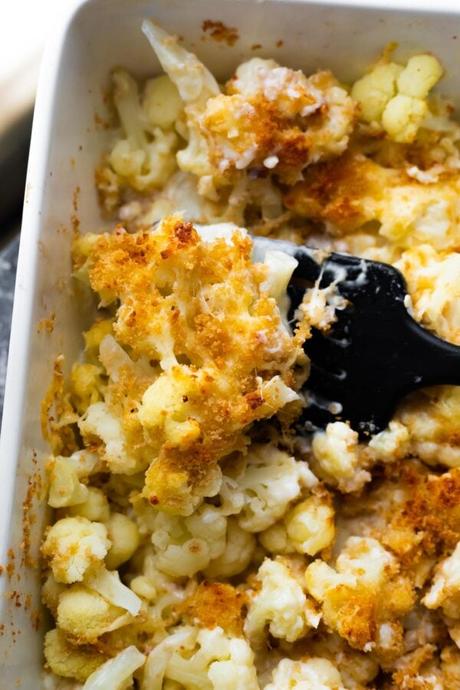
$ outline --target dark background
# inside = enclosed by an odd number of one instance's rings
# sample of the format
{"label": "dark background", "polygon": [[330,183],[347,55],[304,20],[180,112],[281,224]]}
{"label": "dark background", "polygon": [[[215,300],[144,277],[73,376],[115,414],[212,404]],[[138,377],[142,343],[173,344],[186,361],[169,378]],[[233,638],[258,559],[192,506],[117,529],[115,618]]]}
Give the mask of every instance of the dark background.
{"label": "dark background", "polygon": [[2,417],[4,389],[13,300],[17,261],[27,162],[29,148],[32,113],[28,112],[20,118],[0,140],[0,298],[0,419]]}

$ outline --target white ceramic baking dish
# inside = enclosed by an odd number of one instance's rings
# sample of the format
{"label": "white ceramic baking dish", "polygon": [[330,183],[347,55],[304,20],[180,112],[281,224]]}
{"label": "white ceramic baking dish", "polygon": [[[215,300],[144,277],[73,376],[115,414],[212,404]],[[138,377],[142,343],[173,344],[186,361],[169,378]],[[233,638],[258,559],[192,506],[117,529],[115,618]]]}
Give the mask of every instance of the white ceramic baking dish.
{"label": "white ceramic baking dish", "polygon": [[[51,376],[53,361],[62,352],[70,363],[81,347],[81,329],[88,322],[72,295],[70,275],[70,246],[73,215],[77,214],[82,232],[102,227],[94,186],[94,170],[107,136],[97,122],[96,114],[103,115],[103,96],[109,70],[120,63],[140,76],[157,73],[159,66],[140,30],[141,18],[153,15],[164,27],[183,36],[187,46],[196,51],[220,79],[226,77],[241,60],[255,54],[273,57],[283,63],[310,71],[326,65],[344,80],[355,77],[389,40],[400,42],[403,54],[422,49],[432,51],[441,58],[449,74],[442,84],[442,90],[455,100],[460,91],[457,75],[460,38],[460,6],[425,2],[394,0],[361,2],[281,0],[91,0],[76,3],[60,23],[45,56],[36,108],[25,202],[0,453],[0,562],[3,567],[0,589],[0,690],[37,690],[41,684],[41,629],[47,624],[40,615],[38,558],[40,535],[47,516],[40,484],[47,450],[41,437],[39,407]],[[238,29],[240,38],[232,48],[204,36],[201,25],[204,19],[219,20]],[[50,333],[42,321],[51,318],[55,325]],[[78,187],[78,209],[73,208]]]}

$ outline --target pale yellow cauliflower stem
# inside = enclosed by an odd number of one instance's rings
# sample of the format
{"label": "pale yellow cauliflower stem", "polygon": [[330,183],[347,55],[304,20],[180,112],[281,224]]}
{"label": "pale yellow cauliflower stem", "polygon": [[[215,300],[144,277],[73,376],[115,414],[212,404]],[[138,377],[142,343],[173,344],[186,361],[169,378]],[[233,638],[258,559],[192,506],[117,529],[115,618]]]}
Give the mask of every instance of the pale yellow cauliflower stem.
{"label": "pale yellow cauliflower stem", "polygon": [[[144,690],[161,690],[166,687],[180,687],[186,690],[247,690],[259,690],[253,652],[244,639],[227,636],[219,626],[212,630],[199,629],[190,627],[179,628],[153,650],[147,660],[144,677]],[[168,681],[179,685],[167,685]]]}

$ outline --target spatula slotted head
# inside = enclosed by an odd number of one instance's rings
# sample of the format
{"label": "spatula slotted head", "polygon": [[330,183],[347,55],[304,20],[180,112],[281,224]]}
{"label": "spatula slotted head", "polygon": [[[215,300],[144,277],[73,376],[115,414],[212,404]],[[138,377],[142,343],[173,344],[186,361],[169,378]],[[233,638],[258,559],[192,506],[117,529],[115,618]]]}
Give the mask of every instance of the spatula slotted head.
{"label": "spatula slotted head", "polygon": [[[311,361],[311,373],[305,387],[307,406],[299,423],[299,430],[309,431],[326,426],[328,422],[341,420],[346,421],[363,436],[376,433],[386,427],[391,418],[397,403],[406,393],[422,386],[437,383],[455,383],[455,378],[459,379],[460,350],[432,335],[418,325],[408,313],[406,285],[401,273],[390,265],[333,253],[323,262],[317,279],[321,289],[335,282],[338,293],[347,300],[346,307],[336,311],[336,320],[326,334],[314,328],[313,336],[305,343],[305,350]],[[306,250],[303,259],[300,247],[296,255],[300,263],[294,274],[290,288],[292,315],[302,299],[308,281],[315,280],[310,250]]]}

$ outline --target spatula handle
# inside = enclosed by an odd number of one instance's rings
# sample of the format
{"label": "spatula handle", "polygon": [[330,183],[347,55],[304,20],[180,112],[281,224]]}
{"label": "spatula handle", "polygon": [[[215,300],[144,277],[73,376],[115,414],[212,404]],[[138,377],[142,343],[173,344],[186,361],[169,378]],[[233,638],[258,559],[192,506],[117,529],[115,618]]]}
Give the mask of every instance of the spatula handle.
{"label": "spatula handle", "polygon": [[419,370],[419,378],[413,381],[414,388],[432,385],[460,385],[460,347],[439,338],[420,326],[412,317],[408,317],[407,327],[413,339],[411,370]]}

